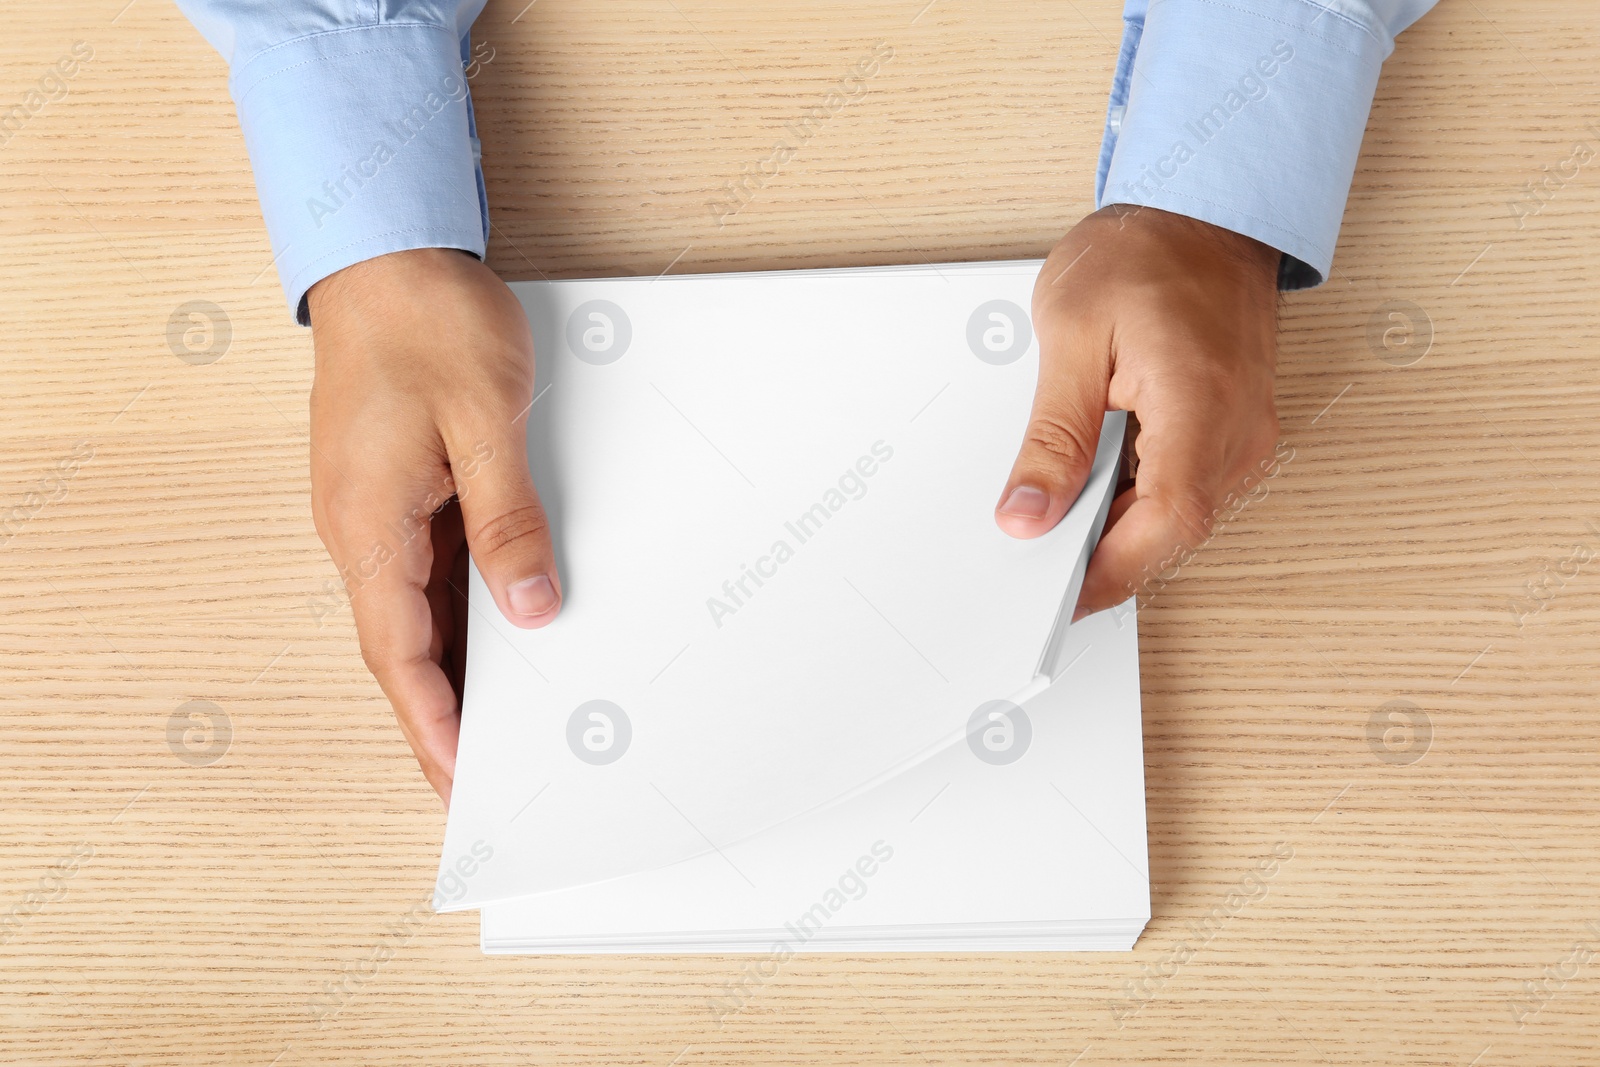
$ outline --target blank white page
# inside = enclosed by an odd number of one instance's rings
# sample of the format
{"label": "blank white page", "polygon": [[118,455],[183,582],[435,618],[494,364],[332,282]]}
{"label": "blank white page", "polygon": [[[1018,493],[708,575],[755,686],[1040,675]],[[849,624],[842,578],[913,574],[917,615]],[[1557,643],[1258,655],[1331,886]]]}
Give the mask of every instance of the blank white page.
{"label": "blank white page", "polygon": [[[1029,684],[1113,477],[1122,416],[1109,417],[1091,486],[1056,530],[1030,542],[1008,538],[991,518],[1027,423],[1039,355],[1026,314],[1038,262],[913,270],[829,271],[516,284],[534,327],[540,372],[527,440],[536,483],[551,519],[565,597],[561,616],[544,630],[521,631],[502,620],[474,571],[463,729],[441,875],[446,907],[460,907],[652,869],[725,845],[864,788],[956,738],[978,704],[1019,693]],[[458,887],[475,845],[496,855]]]}
{"label": "blank white page", "polygon": [[796,949],[871,928],[961,928],[1051,923],[1092,928],[1142,926],[1149,912],[1137,641],[1131,604],[1092,616],[1073,626],[1066,646],[1070,669],[1050,688],[1024,704],[1027,737],[1014,752],[985,761],[965,742],[862,795],[779,826],[726,848],[651,872],[486,906],[481,914],[485,949],[530,946],[534,949],[669,944],[694,950],[730,933],[763,933]]}

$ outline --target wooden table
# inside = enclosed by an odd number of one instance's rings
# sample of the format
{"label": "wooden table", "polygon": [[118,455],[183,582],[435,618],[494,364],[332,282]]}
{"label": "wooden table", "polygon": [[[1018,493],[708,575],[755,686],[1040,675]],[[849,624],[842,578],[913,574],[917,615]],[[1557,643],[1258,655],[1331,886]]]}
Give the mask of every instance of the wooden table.
{"label": "wooden table", "polygon": [[[0,326],[4,333],[0,578],[0,910],[17,917],[0,952],[0,1062],[20,1064],[723,1064],[845,1062],[1477,1064],[1600,1064],[1600,725],[1595,709],[1600,652],[1600,357],[1600,160],[1578,171],[1521,220],[1510,206],[1583,143],[1600,148],[1600,6],[1552,0],[1448,0],[1401,39],[1376,102],[1331,284],[1286,300],[1279,409],[1294,459],[1141,617],[1154,919],[1133,955],[800,958],[720,1027],[706,1002],[739,973],[739,958],[482,958],[475,916],[427,911],[443,818],[359,658],[352,624],[309,518],[306,455],[311,339],[286,318],[220,60],[168,2],[92,0],[12,11],[0,47],[0,99],[9,106],[81,39],[94,51],[70,86],[0,148]],[[1119,28],[1118,1],[753,4],[723,0],[495,1],[477,25],[495,53],[475,84],[494,219],[492,263],[509,277],[746,269],[1038,256],[1086,209]],[[895,57],[755,201],[718,227],[706,201],[881,38]],[[176,358],[168,317],[192,300],[219,306],[232,332],[219,359]],[[1260,897],[1200,926],[1272,850],[1291,851]],[[1388,326],[1386,302],[1408,301],[1411,348],[1368,343]]]}

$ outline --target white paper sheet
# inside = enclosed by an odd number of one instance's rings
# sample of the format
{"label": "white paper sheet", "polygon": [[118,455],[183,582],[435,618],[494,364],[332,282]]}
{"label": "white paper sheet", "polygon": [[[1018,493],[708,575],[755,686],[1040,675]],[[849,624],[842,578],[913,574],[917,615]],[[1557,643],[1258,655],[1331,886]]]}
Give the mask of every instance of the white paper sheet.
{"label": "white paper sheet", "polygon": [[991,517],[1027,423],[1038,358],[1026,315],[1038,261],[1009,264],[517,284],[534,326],[540,373],[527,444],[537,486],[551,518],[565,597],[561,617],[541,631],[521,631],[500,618],[475,571],[462,737],[440,880],[484,847],[496,855],[442,905],[451,909],[653,869],[721,847],[855,792],[957,739],[977,705],[1027,689],[1064,599],[1076,599],[1072,573],[1111,487],[1121,414],[1109,421],[1091,487],[1056,530],[1031,542],[1007,538]]}
{"label": "white paper sheet", "polygon": [[1020,749],[981,759],[967,743],[948,750],[903,775],[845,803],[801,817],[734,845],[655,871],[484,907],[482,940],[487,951],[768,951],[779,945],[795,951],[877,944],[995,944],[1008,937],[1035,949],[1046,932],[1054,946],[1128,947],[1149,916],[1137,646],[1131,605],[1092,616],[1071,627],[1066,650],[1071,667],[1052,687],[1025,704],[1027,739],[1010,738]]}

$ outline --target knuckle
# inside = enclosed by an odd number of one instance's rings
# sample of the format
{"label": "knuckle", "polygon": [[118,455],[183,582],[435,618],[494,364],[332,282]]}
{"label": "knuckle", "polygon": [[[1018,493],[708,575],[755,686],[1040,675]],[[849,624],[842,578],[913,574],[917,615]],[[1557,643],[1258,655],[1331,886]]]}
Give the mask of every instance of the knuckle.
{"label": "knuckle", "polygon": [[360,654],[364,665],[373,676],[380,679],[386,676],[393,662],[392,653],[382,644],[362,634],[359,639]]}
{"label": "knuckle", "polygon": [[415,664],[415,660],[397,651],[392,642],[375,635],[379,628],[370,618],[358,619],[358,641],[361,658],[368,671],[382,684],[391,681],[398,672],[409,664]]}
{"label": "knuckle", "polygon": [[333,548],[332,533],[325,506],[314,495],[312,505],[312,516],[314,529],[323,546],[331,552]]}
{"label": "knuckle", "polygon": [[1175,494],[1168,501],[1168,508],[1179,524],[1181,534],[1204,539],[1211,534],[1216,517],[1216,511],[1210,499],[1196,489],[1191,488]]}
{"label": "knuckle", "polygon": [[1249,491],[1254,484],[1273,473],[1279,444],[1279,425],[1275,414],[1270,413],[1264,418],[1256,421],[1245,430],[1235,453],[1234,466],[1230,471],[1238,484],[1234,491]]}
{"label": "knuckle", "polygon": [[312,510],[314,528],[323,544],[337,562],[345,562],[343,557],[359,536],[358,504],[344,495],[331,493],[313,495]]}
{"label": "knuckle", "polygon": [[1071,467],[1082,464],[1092,453],[1085,430],[1058,416],[1044,415],[1035,418],[1031,421],[1025,437],[1024,451],[1052,458],[1058,467]]}
{"label": "knuckle", "polygon": [[549,524],[546,514],[539,505],[530,503],[498,514],[477,526],[468,537],[475,553],[490,557],[501,554],[510,549],[526,549],[542,547],[549,534]]}
{"label": "knuckle", "polygon": [[1273,453],[1279,441],[1280,433],[1280,424],[1275,411],[1270,410],[1261,417],[1255,420],[1246,435],[1245,446],[1247,457],[1252,462],[1261,460]]}

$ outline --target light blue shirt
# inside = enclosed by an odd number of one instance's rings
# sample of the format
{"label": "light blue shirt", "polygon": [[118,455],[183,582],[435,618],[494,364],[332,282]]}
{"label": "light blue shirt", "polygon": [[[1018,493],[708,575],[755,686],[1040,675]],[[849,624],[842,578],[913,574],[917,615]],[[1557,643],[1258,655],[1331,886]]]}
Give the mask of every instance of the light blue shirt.
{"label": "light blue shirt", "polygon": [[[486,0],[292,0],[271,4],[245,0],[177,0],[179,6],[231,66],[230,82],[282,285],[297,321],[307,324],[305,293],[315,282],[349,265],[383,254],[420,247],[453,247],[484,256],[490,223],[470,94],[470,79],[494,54],[485,44],[474,50],[468,33]],[[1392,51],[1394,36],[1424,14],[1437,0],[1128,0],[1096,182],[1096,204],[1144,205],[1184,214],[1252,237],[1284,252],[1279,282],[1285,289],[1316,285],[1326,278],[1381,64]]]}
{"label": "light blue shirt", "polygon": [[1331,269],[1336,240],[1382,62],[1392,53],[1394,37],[1433,7],[1436,0],[1127,0],[1123,35],[1097,175],[1096,204],[1144,205],[1186,215],[1250,236],[1283,252],[1278,283],[1287,290],[1322,284]]}

